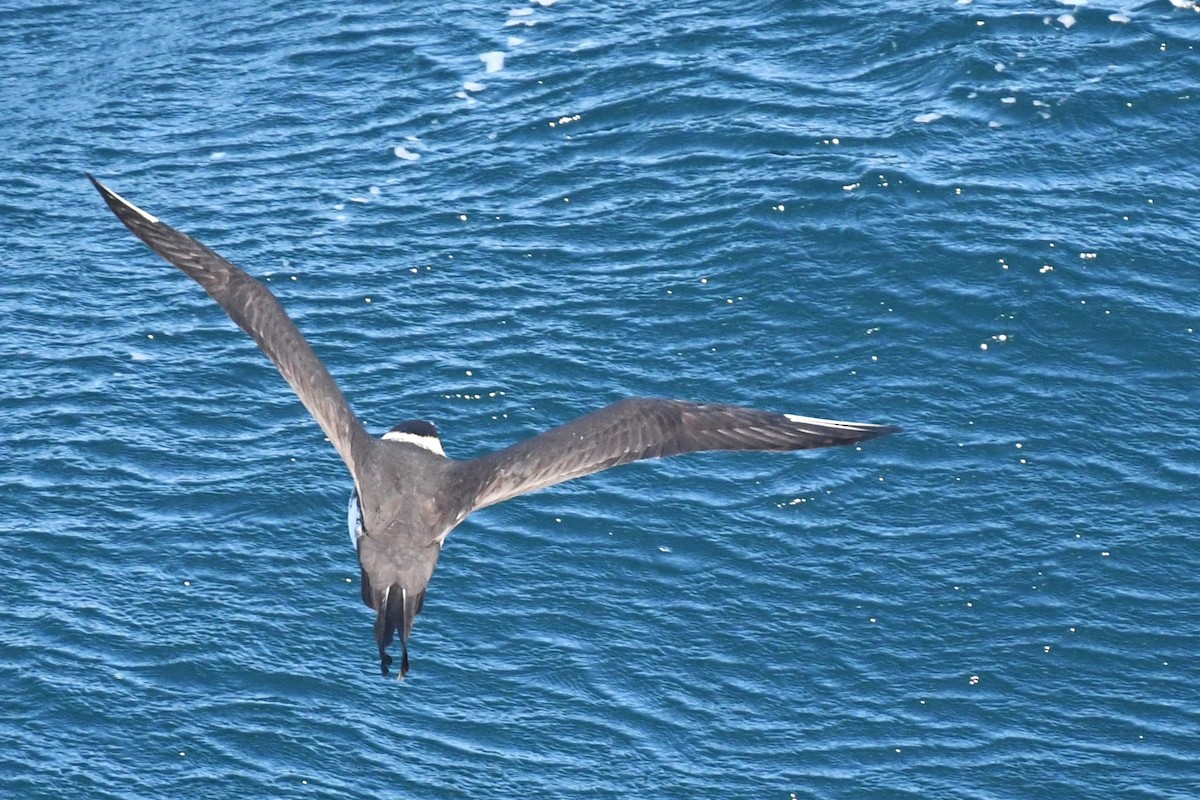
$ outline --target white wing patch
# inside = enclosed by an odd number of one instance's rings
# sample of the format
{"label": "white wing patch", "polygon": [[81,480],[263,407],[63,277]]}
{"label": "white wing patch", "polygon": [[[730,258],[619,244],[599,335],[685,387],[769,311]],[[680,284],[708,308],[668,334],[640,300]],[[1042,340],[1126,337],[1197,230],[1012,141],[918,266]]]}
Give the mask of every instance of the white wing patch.
{"label": "white wing patch", "polygon": [[357,553],[357,544],[363,533],[362,518],[362,514],[357,490],[354,490],[350,497],[348,509],[348,526],[350,538],[352,545]]}
{"label": "white wing patch", "polygon": [[130,202],[121,196],[106,185],[104,185],[105,190],[111,194],[123,204],[127,206],[147,220],[152,223],[158,223],[159,219]]}
{"label": "white wing patch", "polygon": [[808,417],[799,415],[789,414],[783,415],[791,421],[801,424],[829,426],[856,430],[860,430],[865,427],[872,427],[856,423],[819,418]]}

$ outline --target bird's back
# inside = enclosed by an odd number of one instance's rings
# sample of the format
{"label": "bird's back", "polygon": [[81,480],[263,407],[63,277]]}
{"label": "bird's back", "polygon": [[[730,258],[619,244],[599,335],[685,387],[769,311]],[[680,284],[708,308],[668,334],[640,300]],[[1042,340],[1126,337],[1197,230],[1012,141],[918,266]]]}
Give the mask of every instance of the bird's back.
{"label": "bird's back", "polygon": [[[397,631],[404,645],[411,631],[414,617],[421,609],[426,588],[432,576],[445,536],[462,516],[446,489],[452,461],[415,445],[377,440],[370,456],[361,460],[355,476],[362,516],[363,532],[357,543],[362,576],[362,599],[377,612],[375,633],[384,674],[391,660],[386,651]],[[406,646],[401,673],[407,670]]]}

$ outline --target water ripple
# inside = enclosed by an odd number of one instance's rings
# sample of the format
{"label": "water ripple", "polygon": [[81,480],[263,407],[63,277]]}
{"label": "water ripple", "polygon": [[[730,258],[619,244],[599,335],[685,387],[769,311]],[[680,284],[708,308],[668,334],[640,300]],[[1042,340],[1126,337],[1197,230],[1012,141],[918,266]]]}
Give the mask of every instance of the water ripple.
{"label": "water ripple", "polygon": [[[911,2],[881,13],[863,4],[613,7],[541,0],[526,5],[333,9],[306,4],[92,7],[36,4],[9,14],[0,36],[12,73],[0,93],[7,189],[0,201],[8,264],[0,298],[3,601],[0,605],[1,775],[20,797],[260,796],[675,795],[690,792],[807,797],[1002,797],[1025,785],[1059,796],[1193,797],[1197,721],[1194,520],[1197,341],[1193,159],[1181,132],[1196,130],[1194,47],[1200,16],[1165,3],[1126,8]],[[627,467],[486,510],[451,535],[411,642],[414,670],[404,682],[380,681],[342,511],[350,483],[339,460],[277,373],[200,291],[114,224],[81,176],[85,169],[226,254],[278,292],[373,431],[415,415],[435,420],[455,457],[493,450],[629,394],[681,396],[905,425],[905,434],[852,449],[789,456],[709,454]]]}

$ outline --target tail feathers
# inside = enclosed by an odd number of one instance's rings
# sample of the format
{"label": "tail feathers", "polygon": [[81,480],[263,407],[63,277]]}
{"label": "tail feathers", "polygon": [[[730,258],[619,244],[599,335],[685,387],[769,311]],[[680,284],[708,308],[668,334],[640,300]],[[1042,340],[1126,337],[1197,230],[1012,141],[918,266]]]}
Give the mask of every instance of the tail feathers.
{"label": "tail feathers", "polygon": [[397,582],[380,591],[374,592],[371,605],[376,609],[377,615],[374,627],[374,631],[379,650],[381,671],[382,675],[387,676],[393,659],[386,651],[392,643],[396,632],[400,633],[402,652],[400,675],[402,679],[410,669],[407,651],[407,640],[411,632],[414,619],[423,606],[424,592],[410,593]]}

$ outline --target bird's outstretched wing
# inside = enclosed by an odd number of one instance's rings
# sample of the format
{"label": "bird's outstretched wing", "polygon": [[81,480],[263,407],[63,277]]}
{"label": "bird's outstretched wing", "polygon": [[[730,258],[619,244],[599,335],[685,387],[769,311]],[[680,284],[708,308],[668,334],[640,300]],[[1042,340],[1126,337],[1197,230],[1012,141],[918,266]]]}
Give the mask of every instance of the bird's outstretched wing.
{"label": "bird's outstretched wing", "polygon": [[475,510],[564,481],[634,461],[706,450],[746,450],[787,451],[851,444],[898,431],[897,427],[827,420],[733,406],[664,399],[636,398],[619,402],[507,448],[455,466],[464,493],[475,498],[470,510]]}
{"label": "bird's outstretched wing", "polygon": [[174,229],[126,200],[89,174],[89,178],[110,208],[129,229],[155,252],[202,286],[206,291],[242,329],[251,335],[265,354],[271,359],[333,444],[353,475],[355,471],[355,452],[370,446],[373,440],[352,410],[333,379],[281,305],[268,288],[214,251],[187,235]]}

